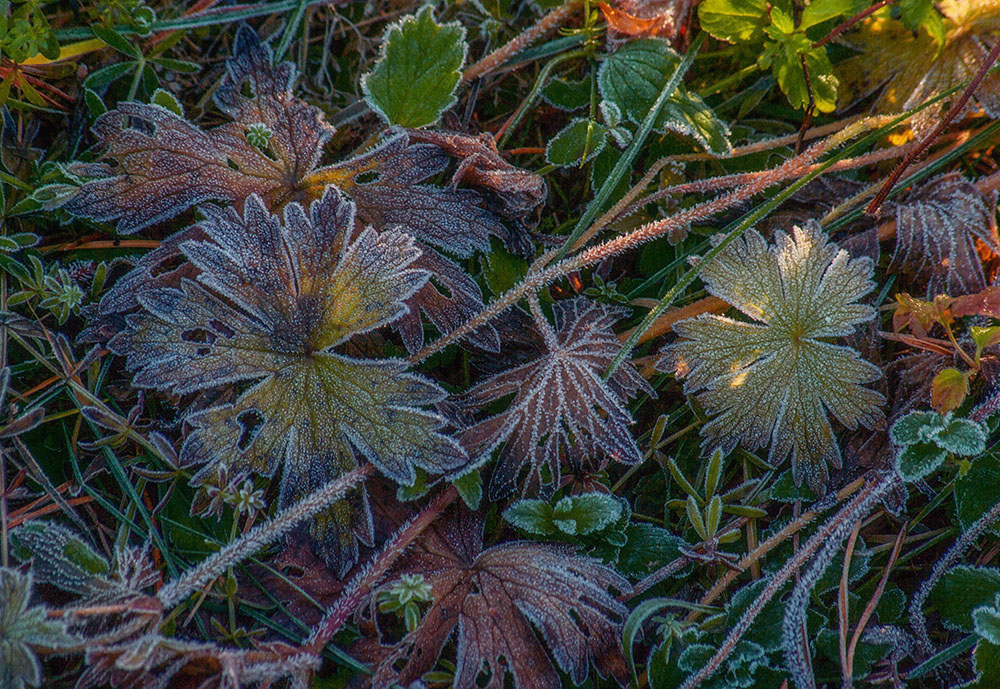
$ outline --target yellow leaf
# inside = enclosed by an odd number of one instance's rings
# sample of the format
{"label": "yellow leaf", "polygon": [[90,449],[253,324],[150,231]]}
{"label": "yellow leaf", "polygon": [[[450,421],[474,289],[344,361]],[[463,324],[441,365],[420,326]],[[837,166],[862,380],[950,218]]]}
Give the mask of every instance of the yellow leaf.
{"label": "yellow leaf", "polygon": [[969,380],[971,372],[962,372],[952,368],[946,368],[936,375],[932,383],[931,402],[934,409],[942,414],[953,411],[963,402],[969,391]]}

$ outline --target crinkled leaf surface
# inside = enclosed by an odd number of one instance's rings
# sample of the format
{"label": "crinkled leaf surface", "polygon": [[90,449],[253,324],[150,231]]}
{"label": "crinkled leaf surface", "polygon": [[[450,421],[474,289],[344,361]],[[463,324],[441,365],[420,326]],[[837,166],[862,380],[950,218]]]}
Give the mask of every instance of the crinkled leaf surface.
{"label": "crinkled leaf surface", "polygon": [[[936,39],[925,31],[915,32],[909,30],[899,21],[892,19],[888,8],[875,14],[863,24],[861,30],[850,35],[846,42],[861,53],[841,63],[838,69],[842,87],[847,87],[848,102],[883,86],[876,108],[879,113],[897,113],[911,108],[971,79],[983,65],[1000,28],[1000,0],[941,0],[937,5],[944,16],[945,41],[939,53]],[[985,76],[966,108],[967,112],[980,106],[992,117],[1000,117],[1000,72]],[[935,126],[947,107],[947,100],[920,111],[911,122],[918,131]]]}
{"label": "crinkled leaf surface", "polygon": [[[245,25],[237,31],[233,58],[228,62],[227,74],[215,94],[215,103],[232,121],[206,132],[162,106],[128,102],[101,116],[92,129],[109,162],[74,165],[73,172],[83,177],[93,177],[65,207],[71,213],[104,221],[118,219],[117,230],[129,234],[176,215],[207,199],[241,202],[255,192],[273,209],[300,195],[299,181],[317,165],[324,145],[334,132],[318,109],[294,97],[291,91],[296,71],[291,62],[272,67],[270,48],[261,44],[255,33]],[[252,127],[268,131],[267,147],[256,147],[247,139]],[[248,88],[252,96],[243,95]]]}
{"label": "crinkled leaf surface", "polygon": [[[591,558],[574,554],[573,549],[545,544],[513,541],[482,550],[482,518],[463,511],[461,516],[435,524],[413,547],[400,571],[422,574],[432,588],[433,602],[417,628],[398,643],[376,669],[371,686],[409,685],[431,669],[457,627],[457,655],[452,686],[456,689],[479,686],[489,689],[503,689],[508,673],[515,688],[557,689],[563,685],[550,657],[578,686],[587,676],[591,661],[604,676],[612,675],[623,682],[627,672],[621,646],[621,628],[627,609],[608,590],[628,591],[628,583],[608,567]],[[485,686],[476,682],[482,670],[489,674]]]}
{"label": "crinkled leaf surface", "polygon": [[[437,432],[443,419],[419,407],[440,401],[445,393],[430,381],[409,372],[401,360],[360,360],[343,356],[332,350],[350,337],[396,320],[408,310],[402,302],[425,284],[428,274],[411,266],[420,254],[410,237],[393,229],[379,234],[369,227],[354,237],[355,207],[332,188],[307,211],[295,203],[286,205],[283,222],[270,214],[259,197],[248,198],[243,216],[232,209],[202,208],[208,219],[199,226],[208,239],[183,243],[180,250],[200,271],[196,280],[182,279],[180,287],[148,290],[137,297],[144,310],[128,317],[128,329],[111,341],[114,350],[127,356],[135,385],[188,393],[240,382],[253,383],[233,402],[188,415],[187,421],[194,429],[182,448],[181,462],[210,462],[199,476],[214,470],[216,462],[273,476],[283,465],[281,501],[285,504],[355,466],[356,451],[397,482],[413,483],[416,465],[437,474],[460,465],[464,454],[454,441]],[[354,558],[352,527],[364,538],[371,530],[365,509],[341,504],[334,509],[331,523],[319,522],[313,530],[341,565]]]}
{"label": "crinkled leaf surface", "polygon": [[389,26],[384,35],[381,53],[372,72],[364,75],[361,80],[366,101],[386,123],[411,127],[421,127],[435,123],[443,111],[453,105],[467,50],[464,29],[458,21],[442,25],[434,20],[432,7],[428,3],[415,15],[410,15]]}
{"label": "crinkled leaf surface", "polygon": [[0,688],[22,689],[26,686],[39,686],[42,679],[41,668],[32,645],[55,649],[68,643],[72,640],[66,632],[64,623],[57,619],[49,619],[45,607],[29,607],[32,590],[32,578],[14,569],[0,568]]}
{"label": "crinkled leaf surface", "polygon": [[613,7],[605,3],[598,3],[610,29],[609,36],[613,42],[631,38],[661,38],[669,40],[673,39],[691,6],[691,0],[617,0]]}
{"label": "crinkled leaf surface", "polygon": [[940,294],[954,295],[979,293],[988,286],[976,244],[978,238],[993,254],[1000,254],[1000,247],[995,216],[996,198],[987,198],[970,182],[956,172],[928,182],[896,209],[896,246],[889,269],[905,273],[919,286],[925,286],[928,299]]}
{"label": "crinkled leaf surface", "polygon": [[561,459],[574,442],[585,454],[605,456],[630,464],[639,461],[641,454],[627,427],[634,421],[622,402],[641,391],[653,395],[653,390],[630,364],[621,365],[608,382],[601,380],[603,375],[621,346],[611,327],[621,313],[617,310],[579,298],[554,304],[555,332],[547,341],[547,350],[539,359],[498,374],[475,386],[463,399],[463,404],[469,408],[482,407],[512,395],[513,400],[505,411],[472,425],[462,433],[462,442],[472,457],[482,459],[498,446],[504,444],[489,487],[492,499],[512,491],[522,466],[529,465],[530,473],[522,492],[548,491],[551,487],[543,475],[543,466],[550,472],[552,484],[559,485]]}
{"label": "crinkled leaf surface", "polygon": [[[615,104],[628,119],[637,123],[642,121],[680,63],[681,57],[662,41],[651,39],[642,39],[630,42],[606,57],[601,66],[598,77],[598,84],[602,98]],[[653,128],[661,132],[671,131],[691,137],[707,150],[716,153],[725,153],[731,150],[728,128],[700,98],[680,85],[664,106]]]}
{"label": "crinkled leaf surface", "polygon": [[750,450],[770,445],[770,461],[777,464],[791,454],[793,473],[798,484],[804,477],[815,491],[827,482],[827,464],[840,467],[841,453],[828,418],[828,412],[847,428],[883,426],[882,395],[863,386],[880,378],[882,372],[852,349],[831,343],[826,339],[851,334],[855,325],[875,316],[873,307],[855,303],[873,288],[871,259],[852,259],[828,240],[818,224],[810,224],[794,230],[792,236],[778,232],[775,246],[769,246],[757,231],[750,231],[703,268],[702,276],[709,292],[731,304],[757,322],[746,322],[708,314],[674,324],[680,340],[669,347],[659,365],[685,379],[685,392],[693,393],[714,417],[702,429],[706,446],[743,444]]}

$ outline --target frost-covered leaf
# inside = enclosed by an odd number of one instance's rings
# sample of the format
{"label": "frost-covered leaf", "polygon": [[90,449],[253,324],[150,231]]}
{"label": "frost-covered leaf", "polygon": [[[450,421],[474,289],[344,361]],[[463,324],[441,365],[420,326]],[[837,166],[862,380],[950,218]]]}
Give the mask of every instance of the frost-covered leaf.
{"label": "frost-covered leaf", "polygon": [[[604,676],[611,675],[623,682],[627,672],[621,646],[621,626],[628,610],[608,590],[627,591],[630,585],[611,569],[590,558],[574,554],[571,548],[528,542],[506,542],[482,551],[482,523],[479,517],[466,513],[443,523],[438,522],[417,542],[399,571],[421,575],[432,588],[433,602],[417,628],[393,647],[374,672],[372,686],[409,685],[431,669],[457,627],[457,655],[452,686],[456,689],[477,686],[494,689],[508,686],[537,689],[559,689],[563,685],[551,659],[578,686],[586,679],[591,662]],[[389,588],[394,577],[389,576],[382,588]],[[486,670],[485,684],[476,680]]]}
{"label": "frost-covered leaf", "polygon": [[[936,38],[927,32],[915,32],[892,17],[889,7],[879,11],[862,24],[861,30],[847,36],[846,42],[861,53],[837,65],[842,87],[847,87],[846,104],[881,87],[881,93],[875,107],[879,113],[898,113],[916,106],[970,80],[982,66],[997,37],[997,28],[1000,24],[1000,0],[942,0],[936,4],[943,15],[944,45],[939,48]],[[994,72],[983,79],[960,116],[981,106],[990,117],[1000,117],[1000,73]],[[936,125],[951,102],[959,98],[957,93],[949,99],[925,108],[910,121],[918,132]]]}
{"label": "frost-covered leaf", "polygon": [[607,128],[587,118],[577,118],[572,121],[555,135],[547,144],[545,156],[548,163],[560,166],[579,166],[590,160],[602,151],[606,143]]}
{"label": "frost-covered leaf", "polygon": [[992,644],[1000,644],[1000,611],[998,611],[996,605],[991,606],[984,606],[973,610],[972,616],[975,633]]}
{"label": "frost-covered leaf", "polygon": [[856,302],[873,289],[871,259],[850,259],[847,253],[830,243],[817,223],[794,229],[792,237],[780,231],[772,247],[753,229],[705,266],[701,274],[708,290],[756,321],[752,323],[708,314],[676,323],[674,329],[681,338],[667,349],[658,366],[685,378],[685,392],[694,393],[713,417],[702,429],[706,447],[722,446],[729,449],[741,442],[748,450],[770,446],[769,462],[777,464],[790,455],[796,484],[804,478],[815,491],[824,487],[828,474],[827,464],[839,467],[842,459],[827,413],[848,428],[883,426],[882,395],[863,386],[881,378],[881,371],[850,348],[831,343],[826,339],[852,334],[854,326],[875,316],[874,308]]}
{"label": "frost-covered leaf", "polygon": [[916,481],[927,477],[939,468],[947,457],[947,452],[932,443],[920,443],[907,446],[900,451],[896,463],[896,468],[902,478],[908,482]]}
{"label": "frost-covered leaf", "polygon": [[503,514],[503,518],[522,530],[538,535],[551,535],[562,533],[572,536],[589,534],[599,530],[618,520],[622,512],[621,504],[617,498],[607,493],[591,493],[566,496],[558,500],[554,505],[547,501],[535,499],[521,499],[512,504]]}
{"label": "frost-covered leaf", "polygon": [[442,25],[435,21],[431,5],[426,5],[415,15],[409,15],[386,29],[380,54],[373,71],[362,76],[361,84],[367,102],[378,115],[389,124],[418,127],[434,124],[443,112],[454,104],[456,91],[467,52],[464,29],[458,21]]}
{"label": "frost-covered leaf", "polygon": [[1000,591],[1000,570],[990,567],[976,567],[961,565],[949,570],[944,574],[931,592],[931,599],[934,606],[940,613],[948,628],[973,631],[973,611],[980,607],[992,604]]}
{"label": "frost-covered leaf", "polygon": [[620,314],[619,310],[578,298],[553,305],[556,327],[546,343],[547,349],[540,358],[496,375],[477,385],[464,396],[462,403],[466,408],[481,408],[512,395],[513,399],[505,411],[481,421],[463,431],[461,438],[471,457],[481,461],[498,446],[503,445],[490,485],[490,497],[494,499],[513,490],[522,467],[527,464],[531,469],[522,492],[546,491],[559,484],[561,461],[570,445],[576,444],[584,453],[608,457],[629,464],[639,461],[641,454],[628,429],[633,420],[623,402],[641,391],[653,395],[653,390],[629,363],[620,366],[608,382],[602,380],[603,374],[621,346],[611,327]]}
{"label": "frost-covered leaf", "polygon": [[16,547],[15,552],[20,557],[19,549],[24,548],[23,559],[30,560],[34,577],[40,582],[52,584],[64,590],[80,594],[88,594],[105,587],[110,568],[105,558],[94,551],[89,544],[69,529],[56,522],[47,522],[32,520],[12,532],[12,539]]}
{"label": "frost-covered leaf", "polygon": [[987,198],[957,172],[929,181],[896,209],[896,245],[889,270],[906,273],[920,287],[926,286],[926,297],[932,298],[939,294],[962,295],[982,292],[988,285],[977,248],[977,239],[994,254],[1000,254],[1000,245],[995,217],[996,198]]}
{"label": "frost-covered leaf", "polygon": [[[606,57],[599,71],[598,84],[602,98],[615,104],[628,119],[637,124],[642,121],[680,63],[681,57],[662,41],[650,39],[641,39],[630,42]],[[702,146],[713,153],[725,153],[731,150],[728,128],[700,98],[679,85],[662,109],[661,113],[654,125],[655,131],[664,132],[671,131],[691,137]]]}
{"label": "frost-covered leaf", "polygon": [[[527,226],[533,227],[537,223],[533,216],[535,212],[546,200],[548,190],[543,177],[534,172],[510,164],[499,152],[493,134],[483,133],[477,136],[448,131],[407,130],[412,142],[432,144],[460,161],[451,181],[451,188],[460,183],[472,184],[484,195],[483,206],[510,220],[517,225],[515,231]],[[521,236],[515,234],[504,239],[508,247],[521,253],[533,253],[533,247]]]}
{"label": "frost-covered leaf", "polygon": [[58,649],[72,643],[72,637],[66,633],[65,623],[57,619],[50,619],[44,606],[29,606],[32,589],[31,576],[10,568],[0,568],[0,687],[7,689],[22,689],[26,686],[38,687],[42,682],[41,666],[32,646],[50,649]]}
{"label": "frost-covered leaf", "polygon": [[[185,419],[194,430],[182,446],[181,463],[209,463],[195,478],[205,478],[221,464],[235,470],[251,470],[271,476],[283,468],[280,497],[283,506],[355,466],[358,453],[398,483],[413,484],[416,466],[438,474],[461,465],[464,456],[457,444],[437,431],[444,419],[420,407],[443,400],[444,390],[407,370],[403,360],[361,360],[340,355],[333,350],[352,336],[395,321],[408,311],[403,301],[424,285],[428,274],[411,266],[420,254],[409,236],[392,230],[379,234],[369,227],[355,235],[355,206],[332,188],[307,210],[295,203],[286,206],[283,221],[270,214],[259,197],[248,198],[243,216],[232,209],[201,208],[208,219],[199,226],[207,239],[182,243],[179,250],[201,271],[195,280],[182,278],[179,288],[152,289],[138,295],[141,311],[128,317],[128,329],[113,340],[110,347],[127,356],[136,386],[162,389],[181,394],[212,389],[230,383],[253,383],[233,402],[189,414]],[[363,497],[352,506],[342,503],[313,525],[313,533],[324,544],[331,559],[344,566],[353,560],[357,547],[352,532],[367,541],[371,527]]]}
{"label": "frost-covered leaf", "polygon": [[[237,30],[232,57],[222,84],[215,92],[215,103],[232,120],[206,132],[162,106],[128,102],[101,116],[92,128],[108,162],[72,165],[73,174],[90,179],[64,208],[71,213],[105,221],[118,219],[118,232],[131,233],[172,217],[206,200],[244,201],[252,192],[258,194],[273,209],[296,197],[300,180],[317,165],[324,145],[334,132],[318,109],[294,97],[291,92],[296,70],[291,62],[272,66],[271,52],[246,25]],[[268,130],[267,147],[254,146],[247,135],[256,127]]]}
{"label": "frost-covered leaf", "polygon": [[302,183],[311,195],[319,193],[329,184],[335,185],[355,201],[360,219],[380,229],[398,226],[419,240],[464,257],[476,251],[488,251],[490,234],[506,240],[507,231],[495,214],[482,207],[483,196],[474,190],[436,187],[423,182],[447,169],[449,157],[439,146],[412,142],[405,131],[394,131],[376,146],[350,159],[313,171]]}

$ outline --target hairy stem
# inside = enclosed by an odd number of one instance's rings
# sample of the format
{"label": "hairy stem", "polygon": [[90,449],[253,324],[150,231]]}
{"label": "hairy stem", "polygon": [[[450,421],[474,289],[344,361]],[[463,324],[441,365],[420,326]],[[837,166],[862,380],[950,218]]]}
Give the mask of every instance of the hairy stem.
{"label": "hairy stem", "polygon": [[328,483],[276,515],[271,519],[258,525],[245,535],[231,543],[184,574],[180,578],[165,585],[159,592],[157,597],[166,608],[173,607],[193,592],[206,585],[227,568],[238,563],[284,535],[301,522],[317,514],[359,484],[373,472],[372,466],[366,464]]}
{"label": "hairy stem", "polygon": [[582,0],[575,0],[552,10],[534,25],[507,43],[484,57],[464,71],[462,79],[467,82],[484,75],[499,67],[544,34],[560,25],[576,12],[582,4]]}
{"label": "hairy stem", "polygon": [[766,605],[810,558],[830,539],[836,538],[846,528],[851,529],[858,514],[865,513],[890,487],[891,483],[882,476],[877,480],[871,481],[855,496],[853,500],[819,528],[817,532],[776,572],[761,593],[746,610],[711,660],[700,670],[686,679],[679,689],[692,689],[709,677],[718,669]]}

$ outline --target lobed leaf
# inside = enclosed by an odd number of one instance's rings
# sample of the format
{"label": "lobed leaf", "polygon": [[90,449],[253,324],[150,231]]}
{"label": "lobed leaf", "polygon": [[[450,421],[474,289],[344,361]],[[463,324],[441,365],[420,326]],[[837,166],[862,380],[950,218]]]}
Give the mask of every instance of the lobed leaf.
{"label": "lobed leaf", "polygon": [[684,392],[695,394],[713,417],[702,429],[705,448],[720,445],[728,451],[739,442],[749,449],[770,446],[769,461],[775,465],[790,455],[796,484],[805,479],[813,491],[823,488],[828,476],[827,464],[840,467],[841,453],[828,417],[828,412],[847,428],[883,426],[882,395],[863,386],[881,378],[881,370],[859,357],[854,349],[829,343],[826,338],[851,335],[855,325],[875,316],[875,309],[855,302],[872,290],[872,262],[869,258],[850,259],[846,252],[829,242],[818,225],[812,222],[788,235],[778,232],[775,246],[769,246],[757,231],[750,231],[702,269],[707,290],[758,322],[746,322],[708,314],[676,323],[674,329],[681,339],[667,348],[657,367],[685,379]]}
{"label": "lobed leaf", "polygon": [[925,286],[928,299],[940,294],[964,295],[983,292],[988,286],[977,246],[977,239],[993,254],[1000,254],[1000,243],[995,216],[996,198],[989,199],[958,173],[951,173],[929,181],[898,206],[896,213],[896,244],[889,270],[906,274],[919,286]]}
{"label": "lobed leaf", "polygon": [[[892,18],[888,8],[875,14],[864,22],[861,29],[847,37],[846,43],[860,54],[839,64],[837,72],[847,95],[846,103],[877,90],[881,91],[874,108],[880,113],[897,113],[913,108],[972,78],[982,66],[997,36],[996,31],[1000,17],[1000,0],[941,0],[937,5],[944,17],[943,36],[914,31]],[[994,72],[984,78],[958,118],[980,106],[991,117],[1000,117],[1000,73]],[[938,123],[948,105],[947,101],[929,106],[914,116],[910,124],[918,133],[928,130]],[[939,37],[944,39],[943,45],[938,45]]]}
{"label": "lobed leaf", "polygon": [[[490,497],[494,499],[513,490],[521,469],[526,463],[531,469],[522,492],[546,491],[559,484],[561,460],[570,446],[577,446],[586,454],[609,457],[628,464],[638,462],[642,455],[627,428],[633,421],[623,402],[641,392],[654,396],[653,390],[631,365],[620,366],[606,383],[601,377],[621,346],[611,327],[622,311],[591,302],[583,297],[554,304],[555,332],[541,358],[498,374],[478,384],[465,395],[460,403],[468,409],[480,408],[513,395],[513,399],[506,410],[476,423],[462,432],[461,441],[475,461],[483,461],[498,446],[503,446],[490,483]],[[551,480],[546,480],[542,470],[549,472]]]}
{"label": "lobed leaf", "polygon": [[[68,212],[102,221],[118,220],[117,231],[128,234],[173,217],[207,199],[240,202],[256,193],[273,209],[300,196],[299,181],[317,165],[324,145],[334,132],[320,110],[292,96],[291,90],[296,74],[291,62],[273,66],[271,52],[247,25],[237,30],[233,56],[227,64],[227,73],[215,95],[216,105],[233,120],[206,132],[162,106],[128,102],[101,116],[92,128],[107,162],[71,165],[72,173],[90,179],[64,207]],[[266,148],[253,145],[248,134],[255,128],[263,127],[269,134]]]}
{"label": "lobed leaf", "polygon": [[[373,686],[408,685],[430,670],[457,628],[457,655],[452,686],[456,689],[474,686],[496,689],[506,686],[557,689],[563,685],[552,661],[578,685],[586,679],[591,662],[605,676],[610,674],[623,683],[627,673],[621,645],[621,627],[628,609],[607,590],[629,591],[628,583],[608,567],[588,557],[574,554],[569,548],[537,543],[508,542],[482,550],[482,517],[466,514],[432,526],[415,546],[400,571],[421,575],[432,588],[433,603],[416,629],[394,646],[378,665],[371,681]],[[485,684],[476,682],[485,670]]]}
{"label": "lobed leaf", "polygon": [[[273,476],[283,465],[280,499],[283,506],[354,467],[358,453],[399,483],[414,483],[416,466],[440,474],[463,464],[465,455],[454,441],[437,432],[444,419],[421,408],[444,399],[444,391],[426,379],[408,372],[401,360],[357,360],[332,351],[349,338],[399,319],[408,311],[403,302],[426,283],[427,273],[412,267],[420,253],[409,236],[393,230],[379,234],[368,228],[355,235],[355,206],[333,188],[307,210],[295,202],[286,206],[283,221],[270,214],[259,196],[249,197],[242,215],[232,209],[202,208],[207,220],[199,226],[206,239],[181,243],[180,250],[200,272],[195,280],[182,277],[179,288],[148,289],[137,297],[143,310],[127,317],[128,329],[111,340],[111,349],[126,356],[129,368],[135,371],[134,385],[185,394],[239,382],[253,383],[234,402],[189,414],[186,419],[194,430],[181,449],[181,463],[208,462],[196,479],[210,475],[218,464]],[[356,537],[370,541],[370,523],[363,495],[351,504],[341,503],[311,528],[331,559],[344,567],[356,557]]]}

